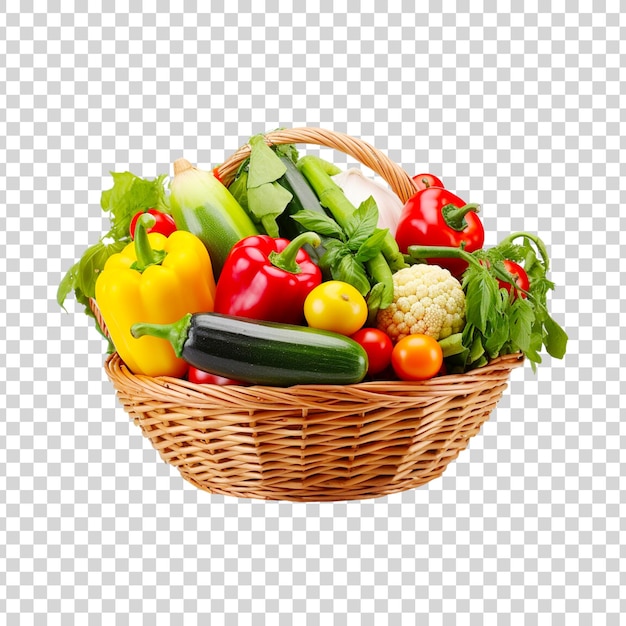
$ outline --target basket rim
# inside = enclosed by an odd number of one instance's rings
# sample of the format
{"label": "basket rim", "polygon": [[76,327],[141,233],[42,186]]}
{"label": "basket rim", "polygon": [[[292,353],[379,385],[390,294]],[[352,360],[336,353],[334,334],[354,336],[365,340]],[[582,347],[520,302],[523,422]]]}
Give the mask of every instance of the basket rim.
{"label": "basket rim", "polygon": [[339,395],[342,389],[370,394],[411,394],[422,393],[427,394],[452,393],[457,394],[466,393],[476,386],[481,386],[492,381],[501,380],[504,371],[508,375],[512,370],[523,365],[526,359],[522,353],[514,353],[496,357],[483,366],[460,374],[448,374],[421,381],[383,380],[368,380],[357,383],[344,385],[334,384],[298,384],[287,387],[250,384],[251,385],[222,385],[211,383],[194,383],[182,378],[167,376],[150,376],[132,373],[116,351],[107,356],[104,365],[109,376],[115,371],[128,382],[136,385],[171,390],[178,387],[181,391],[242,390],[249,394],[254,394],[255,390],[277,394],[289,394],[296,395],[300,392],[307,394],[313,392],[333,392]]}
{"label": "basket rim", "polygon": [[[295,144],[311,144],[335,149],[351,156],[383,178],[400,199],[403,204],[419,190],[417,186],[410,175],[383,152],[361,138],[329,129],[318,127],[307,126],[282,129],[261,133],[268,145]],[[220,178],[227,188],[232,181],[240,165],[250,155],[250,145],[247,143],[241,146],[216,168]]]}

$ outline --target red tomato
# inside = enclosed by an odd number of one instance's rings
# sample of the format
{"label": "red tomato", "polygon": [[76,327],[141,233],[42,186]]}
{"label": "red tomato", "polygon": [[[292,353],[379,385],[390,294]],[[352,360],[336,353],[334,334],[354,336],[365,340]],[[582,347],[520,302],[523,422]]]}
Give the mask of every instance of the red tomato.
{"label": "red tomato", "polygon": [[[529,291],[529,279],[524,269],[518,264],[509,260],[505,260],[503,263],[505,268],[514,279],[518,287],[525,291]],[[510,293],[513,288],[511,284],[505,281],[499,280],[499,287],[504,288]],[[522,291],[515,289],[515,293],[512,295],[514,300],[519,293],[522,298],[527,298],[526,294]]]}
{"label": "red tomato", "polygon": [[190,365],[188,372],[188,381],[197,384],[206,384],[229,385],[237,385],[242,384],[237,381],[224,377],[212,374],[196,368]]}
{"label": "red tomato", "polygon": [[377,374],[383,371],[390,365],[393,348],[393,344],[391,338],[384,332],[375,328],[366,327],[361,329],[350,337],[362,346],[366,352],[368,357],[368,374],[372,375]]}
{"label": "red tomato", "polygon": [[438,187],[443,188],[444,186],[440,179],[432,174],[426,173],[418,174],[412,177],[414,182],[420,190],[430,187]]}
{"label": "red tomato", "polygon": [[147,213],[151,215],[155,218],[156,222],[151,228],[147,229],[147,233],[154,232],[160,233],[167,237],[178,229],[177,228],[173,218],[168,214],[162,212],[155,209],[149,209],[146,211],[138,211],[133,217],[130,224],[130,235],[134,240],[136,225],[139,218],[143,213]]}
{"label": "red tomato", "polygon": [[393,350],[391,359],[393,368],[397,376],[402,380],[411,381],[426,380],[438,375],[443,363],[443,352],[436,340],[429,336],[422,334],[413,334],[405,337],[396,343]]}

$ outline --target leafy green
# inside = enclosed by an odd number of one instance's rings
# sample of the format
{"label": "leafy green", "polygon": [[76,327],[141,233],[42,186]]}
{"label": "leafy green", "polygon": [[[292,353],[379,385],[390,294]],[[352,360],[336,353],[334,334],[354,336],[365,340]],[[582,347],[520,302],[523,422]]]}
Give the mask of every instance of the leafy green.
{"label": "leafy green", "polygon": [[490,316],[494,313],[493,309],[498,293],[498,284],[496,280],[487,270],[473,273],[465,273],[463,282],[466,295],[466,316],[467,322],[473,324],[480,332],[485,333]]}
{"label": "leafy green", "polygon": [[[246,209],[254,221],[263,228],[266,233],[273,237],[279,237],[279,228],[275,218],[281,215],[294,196],[277,182],[286,173],[286,167],[275,150],[268,146],[263,135],[255,135],[249,139],[250,153],[247,169],[240,169],[238,178],[233,182],[235,186],[236,198]],[[245,189],[241,181],[245,174]],[[285,152],[291,155],[291,151],[285,147]]]}
{"label": "leafy green", "polygon": [[339,261],[331,268],[331,272],[334,279],[348,283],[352,285],[365,297],[370,290],[371,286],[366,272],[362,264],[358,262],[352,254],[345,252],[339,254]]}
{"label": "leafy green", "polygon": [[131,240],[129,229],[132,218],[137,212],[151,208],[170,213],[169,202],[165,185],[166,174],[153,179],[143,179],[129,172],[111,172],[113,187],[101,193],[101,208],[109,215],[110,229],[100,240],[86,250],[80,259],[71,266],[60,282],[57,291],[57,302],[64,310],[67,297],[73,292],[77,302],[85,307],[84,312],[91,317],[95,317],[90,306],[90,299],[95,297],[95,283],[109,256],[121,251]]}
{"label": "leafy green", "polygon": [[520,297],[516,299],[511,303],[508,316],[509,322],[509,332],[510,340],[523,352],[528,352],[531,344],[531,336],[535,314],[534,316],[533,306],[525,299]]}
{"label": "leafy green", "polygon": [[299,154],[297,149],[294,144],[277,144],[272,146],[272,148],[276,154],[280,157],[286,157],[290,159],[294,164],[299,160]]}
{"label": "leafy green", "polygon": [[371,235],[357,248],[355,255],[356,260],[363,263],[373,259],[381,250],[388,232],[388,229],[379,229],[377,228],[372,235]]}
{"label": "leafy green", "polygon": [[[567,349],[568,336],[564,329],[550,316],[547,306],[547,294],[556,287],[548,277],[549,259],[545,245],[538,236],[526,232],[512,233],[492,248],[469,253],[460,248],[452,248],[425,246],[408,246],[408,262],[418,262],[422,259],[453,256],[467,261],[468,266],[461,279],[466,298],[466,324],[462,334],[463,350],[446,359],[449,371],[456,373],[479,367],[490,359],[501,355],[522,352],[534,368],[542,361],[540,352],[544,346],[550,357],[563,358]],[[521,264],[529,277],[529,290],[518,296],[515,289],[509,293],[505,288],[501,288],[498,281],[513,282],[512,277],[506,270],[503,262],[507,259]]]}
{"label": "leafy green", "polygon": [[266,143],[263,135],[255,135],[249,139],[250,151],[250,160],[248,168],[249,175],[247,184],[249,189],[258,187],[277,180],[286,172],[286,167],[277,155]]}
{"label": "leafy green", "polygon": [[[526,233],[514,233],[492,248],[472,253],[472,261],[463,276],[463,287],[466,294],[467,325],[463,337],[463,343],[469,350],[466,360],[462,365],[461,371],[479,366],[483,356],[478,348],[479,343],[490,358],[505,354],[521,351],[534,367],[541,362],[540,352],[543,346],[552,357],[561,358],[565,355],[568,338],[566,333],[548,313],[547,304],[547,293],[554,288],[554,283],[548,279],[549,259],[543,242],[537,236]],[[525,297],[514,297],[498,285],[498,280],[510,279],[502,262],[507,259],[522,263],[529,279],[529,290]]]}
{"label": "leafy green", "polygon": [[566,333],[552,317],[546,313],[543,319],[543,327],[545,331],[545,335],[543,337],[543,342],[549,355],[555,358],[562,359],[566,352],[568,337]]}
{"label": "leafy green", "polygon": [[331,237],[339,240],[345,242],[346,237],[343,230],[335,220],[329,217],[308,209],[303,209],[294,214],[292,218],[307,229],[315,232],[321,235]]}
{"label": "leafy green", "polygon": [[131,219],[139,210],[153,208],[169,213],[169,202],[164,184],[166,176],[162,175],[153,180],[143,179],[129,172],[118,173],[111,172],[114,182],[113,188],[103,192],[101,196],[101,208],[110,215],[111,228],[106,237],[118,240],[128,237]]}
{"label": "leafy green", "polygon": [[272,237],[279,237],[279,229],[275,218],[280,215],[293,197],[291,193],[275,181],[263,184],[257,187],[248,187],[247,200],[249,210],[254,217],[255,221],[260,222],[266,233]]}
{"label": "leafy green", "polygon": [[247,187],[248,171],[242,168],[228,188],[230,193],[244,210],[249,213]]}
{"label": "leafy green", "polygon": [[[380,254],[388,230],[377,229],[378,207],[371,197],[362,203],[347,220],[344,229],[333,218],[308,210],[300,210],[291,217],[306,228],[323,236],[325,252],[320,261],[320,266],[329,273],[333,279],[343,281],[353,285],[363,296],[367,295],[371,288],[378,283],[367,271],[367,263]],[[378,288],[377,299],[380,295],[381,288]],[[371,301],[374,306],[375,297]]]}
{"label": "leafy green", "polygon": [[[361,203],[360,205],[348,220],[345,228],[345,232],[348,239],[348,243],[351,250],[358,250],[367,239],[373,234],[377,227],[379,213],[377,205],[372,196]],[[382,239],[378,250],[380,251],[382,244]]]}

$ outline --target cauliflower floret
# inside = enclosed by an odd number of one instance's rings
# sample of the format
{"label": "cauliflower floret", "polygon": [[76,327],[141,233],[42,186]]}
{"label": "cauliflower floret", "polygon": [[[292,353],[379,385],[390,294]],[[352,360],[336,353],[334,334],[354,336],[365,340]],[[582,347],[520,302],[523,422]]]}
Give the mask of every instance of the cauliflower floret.
{"label": "cauliflower floret", "polygon": [[465,296],[460,283],[448,270],[436,265],[417,264],[398,271],[393,275],[394,291],[394,300],[390,306],[378,312],[377,319],[377,327],[387,333],[395,343],[409,334],[426,334],[437,340],[445,338],[462,330],[465,324]]}

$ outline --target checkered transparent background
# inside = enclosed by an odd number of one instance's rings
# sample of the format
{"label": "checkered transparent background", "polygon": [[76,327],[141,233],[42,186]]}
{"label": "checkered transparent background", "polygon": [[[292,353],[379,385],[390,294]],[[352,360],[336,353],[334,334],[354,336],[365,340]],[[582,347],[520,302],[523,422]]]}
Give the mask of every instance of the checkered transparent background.
{"label": "checkered transparent background", "polygon": [[[626,588],[623,394],[625,217],[624,18],[617,3],[460,1],[443,3],[311,1],[249,1],[166,2],[42,2],[7,2],[0,18],[0,247],[0,353],[3,391],[0,444],[0,622],[11,624],[390,624],[620,624]],[[565,361],[546,360],[535,375],[529,367],[514,371],[509,388],[493,416],[443,477],[417,490],[369,501],[321,504],[266,503],[215,496],[194,489],[162,461],[121,409],[102,369],[105,344],[71,298],[66,314],[55,304],[56,288],[64,272],[107,227],[98,201],[113,169],[150,177],[168,171],[180,155],[205,167],[219,163],[257,131],[305,125],[320,126],[359,136],[382,149],[409,172],[434,171],[462,197],[482,204],[489,245],[514,229],[539,233],[549,245],[555,289],[550,309],[571,335]]]}

